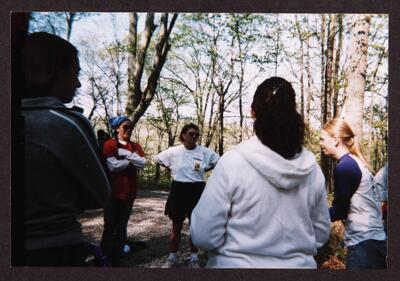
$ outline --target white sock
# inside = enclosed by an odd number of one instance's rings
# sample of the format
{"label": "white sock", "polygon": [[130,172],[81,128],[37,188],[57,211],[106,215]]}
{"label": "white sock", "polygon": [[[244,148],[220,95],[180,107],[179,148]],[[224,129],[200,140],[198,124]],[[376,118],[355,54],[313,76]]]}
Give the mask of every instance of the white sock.
{"label": "white sock", "polygon": [[126,244],[125,243],[123,250],[124,253],[126,254],[130,252],[131,250],[130,246]]}
{"label": "white sock", "polygon": [[191,259],[190,260],[194,262],[197,261],[198,261],[198,254],[196,253],[191,253]]}
{"label": "white sock", "polygon": [[168,258],[169,260],[176,261],[177,259],[177,253],[175,252],[170,252]]}

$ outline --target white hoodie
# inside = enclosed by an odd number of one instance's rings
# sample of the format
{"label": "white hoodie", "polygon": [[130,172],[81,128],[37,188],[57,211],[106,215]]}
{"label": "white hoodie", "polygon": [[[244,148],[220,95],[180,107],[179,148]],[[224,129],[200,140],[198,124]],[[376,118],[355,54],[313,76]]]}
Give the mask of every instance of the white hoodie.
{"label": "white hoodie", "polygon": [[256,136],[243,142],[222,156],[208,182],[200,200],[192,213],[190,230],[193,243],[200,248],[209,251],[208,267],[255,268],[316,268],[316,263],[313,257],[317,252],[317,248],[321,247],[328,241],[330,230],[330,220],[327,202],[324,177],[312,153],[305,149],[290,160],[285,159],[261,143]]}

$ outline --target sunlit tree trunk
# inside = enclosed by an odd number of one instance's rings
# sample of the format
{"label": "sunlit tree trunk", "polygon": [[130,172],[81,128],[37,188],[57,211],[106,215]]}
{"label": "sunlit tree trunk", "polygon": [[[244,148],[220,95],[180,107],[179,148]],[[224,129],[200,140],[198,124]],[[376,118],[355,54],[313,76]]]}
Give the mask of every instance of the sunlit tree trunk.
{"label": "sunlit tree trunk", "polygon": [[[169,42],[169,38],[178,14],[173,14],[171,21],[168,20],[168,13],[162,13],[159,24],[160,28],[158,37],[155,43],[155,52],[152,58],[152,65],[150,69],[150,73],[142,91],[143,75],[149,46],[154,32],[157,26],[154,23],[154,13],[147,13],[146,18],[144,31],[141,35],[141,43],[138,45],[130,44],[128,48],[128,56],[130,56],[128,68],[128,99],[126,111],[134,125],[138,122],[140,118],[146,111],[154,97],[161,71],[166,59],[171,46]],[[130,15],[129,43],[133,43],[137,42],[138,35],[137,28],[137,15]]]}
{"label": "sunlit tree trunk", "polygon": [[347,95],[344,107],[344,115],[345,119],[351,126],[357,137],[360,142],[362,141],[362,126],[363,116],[364,94],[366,82],[367,55],[368,53],[368,38],[371,16],[369,15],[354,15],[352,19],[352,24],[350,41],[349,46],[349,63],[347,71],[347,76],[348,84],[346,90]]}

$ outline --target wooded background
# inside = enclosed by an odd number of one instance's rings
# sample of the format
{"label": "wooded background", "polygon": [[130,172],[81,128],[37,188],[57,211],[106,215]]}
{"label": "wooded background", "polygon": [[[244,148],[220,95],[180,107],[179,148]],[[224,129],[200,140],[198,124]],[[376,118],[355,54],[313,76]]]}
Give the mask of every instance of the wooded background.
{"label": "wooded background", "polygon": [[[357,136],[361,141],[364,152],[375,172],[387,162],[388,102],[388,15],[372,14],[230,14],[204,13],[185,14],[167,13],[77,13],[65,12],[45,13],[31,13],[30,32],[45,31],[56,34],[70,41],[79,49],[82,86],[73,104],[83,107],[95,130],[102,128],[111,133],[107,119],[118,114],[127,114],[135,125],[133,138],[140,143],[149,157],[168,147],[179,144],[178,135],[183,124],[190,122],[198,124],[201,133],[199,143],[216,151],[221,155],[230,147],[253,135],[250,105],[256,86],[269,76],[281,76],[293,84],[298,102],[298,109],[306,122],[306,133],[305,146],[316,154],[327,179],[327,190],[332,191],[332,161],[322,154],[319,145],[320,128],[326,121],[336,116],[344,118],[351,124]],[[157,166],[148,166],[142,174],[142,179],[150,185],[161,185],[169,180],[169,175]],[[91,22],[95,22],[98,30],[108,28],[107,40],[91,31],[81,32]],[[121,28],[121,18],[126,18],[125,26]]]}

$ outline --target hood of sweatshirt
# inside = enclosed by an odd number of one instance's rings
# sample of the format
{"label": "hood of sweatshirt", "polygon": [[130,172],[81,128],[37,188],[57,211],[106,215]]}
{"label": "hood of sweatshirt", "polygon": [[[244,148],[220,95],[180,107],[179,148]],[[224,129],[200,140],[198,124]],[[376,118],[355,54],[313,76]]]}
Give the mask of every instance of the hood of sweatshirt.
{"label": "hood of sweatshirt", "polygon": [[290,189],[299,185],[307,175],[311,173],[317,164],[314,154],[303,147],[302,151],[289,160],[284,158],[266,146],[262,144],[260,140],[255,136],[254,136],[248,140],[243,142],[234,148],[248,163],[274,186],[279,189]]}

